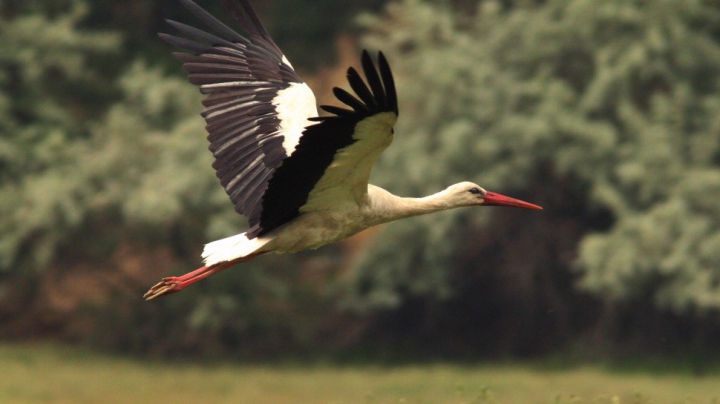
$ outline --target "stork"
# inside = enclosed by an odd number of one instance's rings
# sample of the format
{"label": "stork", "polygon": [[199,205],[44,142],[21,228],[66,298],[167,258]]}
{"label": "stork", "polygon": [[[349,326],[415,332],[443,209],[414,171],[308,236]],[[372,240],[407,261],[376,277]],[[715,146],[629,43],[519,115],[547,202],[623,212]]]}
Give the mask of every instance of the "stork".
{"label": "stork", "polygon": [[398,116],[398,101],[393,77],[387,59],[379,52],[376,65],[367,51],[362,51],[361,64],[365,79],[352,67],[347,70],[347,79],[356,96],[340,88],[333,88],[334,95],[350,109],[324,105],[319,107],[332,115],[318,116],[315,97],[274,42],[246,0],[222,0],[225,7],[248,35],[243,37],[190,0],[179,0],[191,13],[212,30],[214,34],[174,21],[166,22],[190,39],[166,34],[158,35],[165,41],[189,52],[179,52],[172,54],[182,62],[191,83],[199,86],[201,92],[208,95],[203,101],[204,109],[201,114],[205,120],[216,174],[238,213],[247,216],[249,228],[246,232],[206,244],[202,254],[205,265],[182,276],[164,278],[143,296],[147,300],[179,291],[200,280],[234,265],[267,253],[286,253],[315,248],[344,239],[372,226],[408,217],[462,207],[498,205],[530,209],[542,209],[536,205],[488,191],[471,182],[462,182],[427,197],[415,198],[398,197],[368,182],[373,165],[395,136],[393,128]]}

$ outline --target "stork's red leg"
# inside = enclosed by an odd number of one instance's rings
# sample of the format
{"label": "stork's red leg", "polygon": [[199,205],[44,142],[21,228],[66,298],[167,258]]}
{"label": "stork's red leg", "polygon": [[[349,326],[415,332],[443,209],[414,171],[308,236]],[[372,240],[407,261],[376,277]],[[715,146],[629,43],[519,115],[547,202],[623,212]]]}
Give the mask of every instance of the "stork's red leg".
{"label": "stork's red leg", "polygon": [[168,277],[164,278],[147,292],[142,296],[147,300],[151,300],[160,296],[167,294],[178,292],[192,284],[222,270],[230,266],[225,263],[223,264],[209,267],[204,266],[184,275],[177,277]]}
{"label": "stork's red leg", "polygon": [[164,295],[181,291],[192,284],[214,274],[241,262],[246,262],[260,254],[254,254],[237,260],[236,260],[209,266],[204,266],[186,274],[178,277],[168,277],[164,278],[147,292],[143,296],[147,301]]}

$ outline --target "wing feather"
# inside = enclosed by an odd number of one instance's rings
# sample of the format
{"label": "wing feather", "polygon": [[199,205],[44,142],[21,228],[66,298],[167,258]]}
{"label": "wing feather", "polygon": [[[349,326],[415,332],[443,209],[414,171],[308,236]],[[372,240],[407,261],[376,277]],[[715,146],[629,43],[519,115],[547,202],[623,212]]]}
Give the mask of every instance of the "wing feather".
{"label": "wing feather", "polygon": [[393,77],[390,68],[389,64],[386,59],[382,52],[379,52],[378,59],[378,64],[382,81],[386,96],[389,108],[397,114],[398,114],[398,99],[395,85]]}
{"label": "wing feather", "polygon": [[[363,71],[371,87],[373,96],[380,102],[385,102],[387,99],[385,92],[383,88],[382,82],[372,61],[367,51],[363,51],[363,55],[361,59],[362,63]],[[384,108],[387,108],[387,105],[380,105]]]}
{"label": "wing feather", "polygon": [[368,109],[376,108],[378,101],[362,79],[359,74],[355,69],[351,67],[347,72],[347,78],[350,85],[353,90],[360,100],[365,104]]}
{"label": "wing feather", "polygon": [[[216,159],[213,164],[216,174],[238,213],[246,215],[251,226],[258,225],[262,208],[262,197],[273,172],[292,151],[284,146],[294,143],[310,117],[316,115],[314,96],[309,90],[294,93],[295,101],[307,106],[298,110],[284,109],[298,116],[282,116],[273,101],[281,98],[284,91],[295,85],[304,85],[267,32],[246,0],[223,0],[223,4],[248,35],[243,36],[217,19],[190,0],[180,0],[184,7],[214,33],[209,32],[175,21],[167,22],[184,37],[159,33],[163,40],[191,53],[174,53],[175,58],[181,61],[191,83],[199,86],[202,93],[208,96],[202,101],[206,109],[200,114],[205,118],[210,150]],[[297,127],[286,127],[284,119],[304,124]]]}
{"label": "wing feather", "polygon": [[321,106],[321,108],[327,112],[340,116],[344,116],[346,117],[351,116],[355,113],[353,110],[349,110],[347,109],[334,106],[326,105]]}
{"label": "wing feather", "polygon": [[[391,98],[386,90],[373,92],[373,102],[363,102],[343,90],[335,92],[339,100],[351,106],[352,110],[329,106],[320,107],[337,115],[312,118],[317,124],[306,127],[294,153],[283,161],[270,180],[264,197],[260,224],[249,231],[250,236],[264,235],[279,227],[303,213],[318,211],[340,211],[345,208],[351,209],[366,201],[369,175],[375,162],[384,149],[391,143],[393,136],[392,128],[397,118],[397,97]],[[382,88],[390,83],[394,95],[394,87],[392,75],[387,65],[378,75],[368,53],[363,52],[364,71],[371,88]],[[369,89],[364,82],[361,87],[357,83],[350,87],[357,88]],[[362,99],[368,96],[369,91],[363,95],[357,94]],[[366,74],[371,67],[376,74]]]}
{"label": "wing feather", "polygon": [[249,41],[227,26],[218,20],[205,10],[200,7],[195,3],[189,0],[180,0],[181,4],[195,16],[199,20],[208,27],[214,31],[234,42],[248,44]]}
{"label": "wing feather", "polygon": [[202,93],[207,95],[203,103],[210,150],[215,157],[213,168],[237,212],[247,216],[250,225],[245,237],[251,239],[273,231],[304,212],[336,209],[361,203],[367,197],[367,183],[373,164],[392,139],[392,129],[398,113],[397,98],[391,71],[383,54],[379,53],[377,69],[366,50],[362,55],[362,70],[366,80],[353,68],[347,70],[348,83],[356,95],[339,88],[332,89],[338,100],[349,107],[322,106],[331,116],[317,117],[313,94],[302,81],[262,25],[247,0],[221,0],[225,7],[248,35],[241,35],[189,0],[179,1],[214,34],[179,22],[168,21],[183,37],[160,33],[162,40],[189,52],[172,54],[182,62],[190,82],[199,86]]}
{"label": "wing feather", "polygon": [[344,89],[337,87],[333,88],[333,92],[337,99],[349,106],[357,113],[367,113],[369,110],[367,106]]}

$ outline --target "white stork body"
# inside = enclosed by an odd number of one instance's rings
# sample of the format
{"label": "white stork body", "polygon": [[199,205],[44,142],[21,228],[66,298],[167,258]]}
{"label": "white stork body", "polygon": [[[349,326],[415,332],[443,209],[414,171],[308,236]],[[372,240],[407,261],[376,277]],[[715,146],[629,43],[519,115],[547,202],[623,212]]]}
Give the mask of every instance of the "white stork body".
{"label": "white stork body", "polygon": [[239,214],[247,216],[250,226],[247,232],[207,244],[203,252],[204,266],[183,276],[165,278],[144,295],[147,300],[169,293],[176,292],[209,275],[268,252],[286,253],[316,248],[348,237],[372,226],[407,217],[460,207],[487,205],[503,205],[537,210],[538,206],[490,192],[470,182],[462,182],[426,198],[401,198],[368,183],[373,164],[392,141],[398,110],[394,81],[387,60],[379,53],[377,70],[368,53],[364,51],[361,60],[367,83],[354,68],[348,69],[348,80],[357,97],[339,88],[333,89],[336,97],[352,109],[324,106],[320,107],[334,115],[318,117],[313,93],[297,75],[286,58],[272,40],[246,0],[240,0],[239,7],[230,0],[221,1],[249,35],[247,39],[224,25],[190,0],[180,0],[195,16],[219,35],[214,35],[174,21],[168,23],[199,42],[160,33],[161,38],[192,53],[174,53],[175,57],[183,62],[191,83],[199,85],[202,93],[210,95],[202,102],[206,108],[201,114],[206,120],[210,148],[216,160],[212,166]]}
{"label": "white stork body", "polygon": [[477,205],[477,200],[469,200],[467,205],[454,205],[448,196],[457,188],[461,193],[477,185],[470,183],[461,183],[436,194],[423,198],[404,198],[396,196],[381,188],[373,185],[368,185],[368,191],[363,201],[357,205],[348,206],[346,210],[335,209],[328,211],[306,213],[282,227],[265,236],[248,239],[244,233],[207,244],[202,255],[207,267],[269,252],[282,253],[291,253],[309,249],[315,249],[327,244],[343,240],[367,228],[399,219],[465,206]]}

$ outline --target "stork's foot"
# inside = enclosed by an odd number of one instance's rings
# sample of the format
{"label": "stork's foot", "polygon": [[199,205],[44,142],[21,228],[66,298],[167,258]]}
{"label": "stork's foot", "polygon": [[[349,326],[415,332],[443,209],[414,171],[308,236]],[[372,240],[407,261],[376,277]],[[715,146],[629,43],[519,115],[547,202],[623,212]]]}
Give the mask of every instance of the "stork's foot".
{"label": "stork's foot", "polygon": [[162,279],[162,281],[153,286],[150,290],[143,295],[143,298],[147,301],[151,300],[164,295],[174,293],[184,289],[183,282],[177,277],[167,277]]}
{"label": "stork's foot", "polygon": [[184,275],[177,277],[165,277],[142,296],[148,301],[164,295],[181,291],[190,285],[224,269],[233,265],[233,262],[225,262],[223,263],[214,265],[208,267],[204,266]]}

